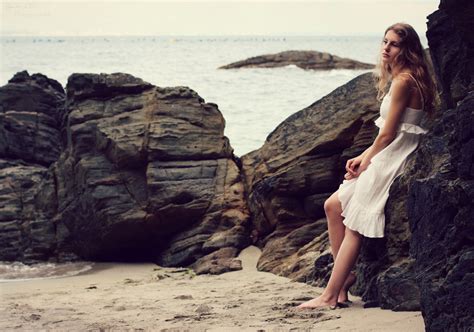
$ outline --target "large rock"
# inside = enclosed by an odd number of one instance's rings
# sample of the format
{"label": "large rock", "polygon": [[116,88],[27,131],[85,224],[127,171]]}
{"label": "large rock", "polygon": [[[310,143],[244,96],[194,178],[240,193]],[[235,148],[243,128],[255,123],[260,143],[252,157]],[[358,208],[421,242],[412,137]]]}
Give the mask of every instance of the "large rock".
{"label": "large rock", "polygon": [[273,54],[269,54],[253,57],[226,65],[220,67],[220,69],[249,68],[255,67],[262,68],[268,68],[281,67],[291,65],[295,65],[300,68],[310,70],[350,69],[372,69],[374,65],[346,58],[342,58],[325,52],[311,51],[301,51],[291,50]]}
{"label": "large rock", "polygon": [[[26,71],[17,73],[5,86],[0,88],[0,202],[0,260],[21,260],[27,262],[48,258],[55,251],[55,229],[51,219],[56,204],[55,191],[42,190],[43,184],[51,184],[55,181],[48,172],[48,167],[57,160],[61,151],[60,139],[62,119],[64,115],[65,92],[59,83],[40,74],[29,75]],[[41,200],[45,204],[38,204]]]}
{"label": "large rock", "polygon": [[230,145],[223,133],[225,122],[216,105],[204,102],[193,90],[184,87],[168,88],[155,87],[129,75],[122,74],[104,75],[76,75],[69,77],[67,88],[68,106],[67,148],[54,169],[58,182],[58,219],[62,229],[60,245],[88,259],[153,259],[166,266],[191,264],[197,259],[215,250],[226,247],[243,248],[249,241],[247,226],[248,215],[243,198],[243,187]]}
{"label": "large rock", "polygon": [[[10,193],[17,186],[31,191],[27,198],[24,194],[7,206],[8,213],[2,214],[10,218],[25,219],[18,207],[28,198],[33,202],[29,211],[33,222],[47,225],[52,238],[54,251],[40,258],[55,257],[61,259],[80,258],[94,260],[153,260],[165,265],[190,265],[198,259],[222,248],[232,248],[235,255],[250,243],[248,228],[249,214],[245,205],[243,185],[236,159],[227,138],[223,134],[225,122],[216,104],[207,103],[192,90],[186,87],[160,88],[127,74],[74,74],[69,77],[67,88],[67,98],[64,109],[64,93],[61,102],[60,130],[47,138],[56,144],[56,153],[48,159],[49,165],[24,182],[24,170],[11,172],[12,186],[2,187],[2,192]],[[28,243],[21,246],[15,242],[22,230],[10,223],[8,232],[0,232],[11,240],[0,241],[0,245],[16,244],[4,252],[7,260],[23,260],[20,251],[30,248]],[[27,108],[29,112],[37,106],[34,101]],[[24,154],[29,157],[33,153],[28,151]],[[20,94],[19,99],[24,100],[25,96]],[[23,236],[31,241],[32,236]]]}
{"label": "large rock", "polygon": [[439,113],[429,139],[422,144],[417,155],[418,169],[418,180],[411,181],[407,204],[411,232],[410,251],[415,258],[415,274],[421,290],[421,306],[427,331],[469,331],[474,325],[474,128],[474,65],[472,29],[472,17],[474,17],[474,2],[461,1],[441,1],[439,10],[429,16],[427,36],[435,69],[442,92],[441,99],[443,108]]}
{"label": "large rock", "polygon": [[332,262],[328,248],[326,225],[323,206],[325,199],[336,190],[343,177],[345,160],[360,153],[372,143],[376,133],[376,128],[373,121],[378,115],[380,103],[376,100],[371,73],[366,73],[349,82],[313,104],[289,117],[270,134],[261,148],[242,157],[243,171],[248,192],[248,205],[253,217],[253,234],[262,250],[262,255],[258,263],[259,269],[314,284],[322,285],[329,275]]}

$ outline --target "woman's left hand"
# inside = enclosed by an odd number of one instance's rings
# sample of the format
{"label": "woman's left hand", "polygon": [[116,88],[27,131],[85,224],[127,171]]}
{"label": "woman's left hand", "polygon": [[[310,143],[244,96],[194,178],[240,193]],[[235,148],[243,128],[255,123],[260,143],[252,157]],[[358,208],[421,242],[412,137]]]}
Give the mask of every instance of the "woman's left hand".
{"label": "woman's left hand", "polygon": [[353,170],[349,169],[347,173],[344,176],[345,179],[348,180],[355,178],[356,178],[364,171],[365,171],[370,163],[365,160],[362,160],[362,161],[355,170]]}
{"label": "woman's left hand", "polygon": [[344,176],[345,181],[346,180],[350,180],[354,178],[355,178],[351,173],[347,172],[346,172]]}

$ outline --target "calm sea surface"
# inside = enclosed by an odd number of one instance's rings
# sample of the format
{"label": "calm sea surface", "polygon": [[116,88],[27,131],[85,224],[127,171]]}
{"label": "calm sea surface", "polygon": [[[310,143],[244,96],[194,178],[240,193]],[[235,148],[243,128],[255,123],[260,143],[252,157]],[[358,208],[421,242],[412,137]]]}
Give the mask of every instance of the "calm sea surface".
{"label": "calm sea surface", "polygon": [[[269,133],[280,123],[292,114],[306,107],[367,70],[305,71],[295,66],[267,69],[244,69],[220,70],[219,66],[254,56],[290,50],[314,50],[375,64],[381,38],[371,36],[361,37],[330,36],[296,37],[274,36],[270,37],[254,36],[185,37],[181,36],[142,37],[0,37],[0,86],[4,85],[18,71],[27,70],[30,74],[42,73],[66,86],[68,76],[73,73],[103,73],[126,72],[160,87],[189,86],[208,102],[216,102],[226,121],[225,134],[229,139],[236,155],[240,156],[261,147]],[[21,265],[0,264],[0,279],[31,278],[44,267],[38,265],[33,271]],[[45,265],[47,271],[42,271],[43,278],[55,265]],[[84,270],[82,265],[77,271]],[[70,269],[77,268],[71,264]],[[26,274],[22,276],[22,268]]]}
{"label": "calm sea surface", "polygon": [[0,37],[1,56],[0,69],[0,85],[4,85],[18,71],[27,70],[31,74],[39,72],[57,80],[65,87],[69,75],[73,73],[103,73],[126,72],[160,87],[189,86],[208,102],[216,103],[226,120],[225,135],[229,137],[236,154],[240,156],[260,147],[269,133],[290,115],[302,109],[363,72],[358,70],[305,71],[294,66],[269,69],[247,69],[219,70],[219,66],[253,56],[290,50],[316,50],[375,64],[379,41],[379,37],[288,37],[280,36],[266,37],[256,36],[230,37]]}

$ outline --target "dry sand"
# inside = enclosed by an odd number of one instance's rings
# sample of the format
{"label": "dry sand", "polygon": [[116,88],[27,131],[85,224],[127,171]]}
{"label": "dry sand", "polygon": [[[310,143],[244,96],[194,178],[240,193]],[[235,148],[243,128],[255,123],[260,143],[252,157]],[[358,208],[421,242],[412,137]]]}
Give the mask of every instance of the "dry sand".
{"label": "dry sand", "polygon": [[256,263],[261,252],[255,247],[249,247],[240,254],[244,270],[217,275],[195,275],[191,270],[176,268],[163,268],[153,264],[99,264],[86,274],[61,278],[0,283],[1,300],[0,307],[0,330],[68,330],[115,330],[192,331],[396,331],[424,331],[424,323],[420,312],[394,312],[377,308],[364,309],[360,298],[351,297],[354,302],[350,308],[322,311],[306,310],[302,311],[294,310],[294,306],[307,298],[317,296],[322,289],[256,270]]}

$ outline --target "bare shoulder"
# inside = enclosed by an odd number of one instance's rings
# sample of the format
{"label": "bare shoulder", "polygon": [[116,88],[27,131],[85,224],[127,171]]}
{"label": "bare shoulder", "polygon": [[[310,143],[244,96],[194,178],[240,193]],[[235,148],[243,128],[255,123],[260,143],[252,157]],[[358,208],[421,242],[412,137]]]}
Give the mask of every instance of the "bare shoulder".
{"label": "bare shoulder", "polygon": [[412,79],[409,75],[401,74],[395,77],[392,82],[392,94],[405,94],[409,92],[412,88]]}

